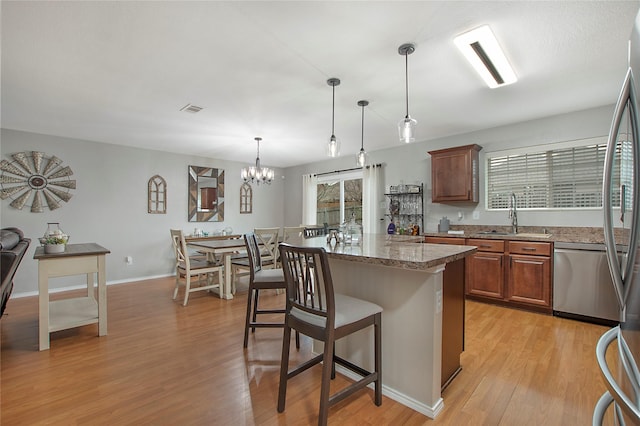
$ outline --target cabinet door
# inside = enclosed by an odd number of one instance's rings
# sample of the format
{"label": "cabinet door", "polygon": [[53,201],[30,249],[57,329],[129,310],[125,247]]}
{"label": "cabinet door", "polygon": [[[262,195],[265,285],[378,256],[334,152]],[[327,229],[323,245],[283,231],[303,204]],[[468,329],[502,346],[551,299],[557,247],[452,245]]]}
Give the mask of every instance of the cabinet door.
{"label": "cabinet door", "polygon": [[504,299],[504,282],[503,253],[481,252],[477,252],[467,258],[467,277],[466,290],[466,294],[500,299]]}
{"label": "cabinet door", "polygon": [[476,145],[448,149],[430,152],[432,159],[432,202],[465,201],[478,202],[478,151],[480,147]]}
{"label": "cabinet door", "polygon": [[550,271],[551,261],[550,257],[542,256],[510,255],[507,291],[507,300],[515,302],[525,303],[547,307],[551,307],[551,276]]}

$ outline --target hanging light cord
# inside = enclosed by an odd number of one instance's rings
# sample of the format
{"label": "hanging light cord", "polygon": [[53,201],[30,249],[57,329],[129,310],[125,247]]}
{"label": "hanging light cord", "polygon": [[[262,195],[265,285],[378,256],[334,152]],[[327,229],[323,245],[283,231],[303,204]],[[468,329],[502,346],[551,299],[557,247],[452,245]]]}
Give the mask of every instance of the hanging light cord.
{"label": "hanging light cord", "polygon": [[363,103],[362,108],[362,115],[361,134],[361,151],[363,151],[364,132],[364,112],[365,106]]}
{"label": "hanging light cord", "polygon": [[406,97],[406,118],[410,117],[409,116],[409,110],[408,89],[408,52],[405,51],[405,77]]}
{"label": "hanging light cord", "polygon": [[334,125],[335,107],[335,84],[331,87],[333,88],[332,93],[333,91],[332,100],[332,136],[336,135],[335,134],[334,129]]}

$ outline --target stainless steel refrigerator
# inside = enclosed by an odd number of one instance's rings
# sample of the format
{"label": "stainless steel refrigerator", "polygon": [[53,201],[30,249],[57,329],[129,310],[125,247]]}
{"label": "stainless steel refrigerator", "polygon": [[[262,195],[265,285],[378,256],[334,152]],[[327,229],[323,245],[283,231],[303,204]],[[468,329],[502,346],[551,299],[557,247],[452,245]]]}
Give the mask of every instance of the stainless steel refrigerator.
{"label": "stainless steel refrigerator", "polygon": [[629,45],[629,66],[615,110],[608,141],[603,180],[604,230],[607,259],[618,303],[620,324],[603,334],[597,345],[596,355],[607,389],[595,406],[593,417],[593,425],[600,425],[606,417],[612,416],[617,424],[640,424],[640,372],[638,367],[640,359],[640,265],[638,246],[638,235],[640,231],[640,149],[637,94],[640,75],[640,13],[636,18]]}

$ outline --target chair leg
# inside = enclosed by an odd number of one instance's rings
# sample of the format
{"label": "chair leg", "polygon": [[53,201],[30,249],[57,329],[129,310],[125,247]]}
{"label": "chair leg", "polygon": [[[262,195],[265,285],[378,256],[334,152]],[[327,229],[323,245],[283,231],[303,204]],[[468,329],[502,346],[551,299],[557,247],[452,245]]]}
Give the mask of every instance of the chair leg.
{"label": "chair leg", "polygon": [[[258,301],[259,297],[259,289],[255,289],[254,292],[254,299],[252,315],[252,322],[257,322]],[[255,333],[255,327],[252,327],[252,333]]]}
{"label": "chair leg", "polygon": [[296,329],[295,335],[296,345],[296,349],[300,349],[300,335],[298,331]]}
{"label": "chair leg", "polygon": [[375,371],[377,374],[377,379],[374,383],[375,395],[375,402],[376,406],[380,406],[382,403],[382,387],[381,380],[382,374],[381,369],[382,361],[381,359],[382,355],[381,348],[382,344],[381,327],[381,314],[379,313],[375,315],[374,332],[374,357]]}
{"label": "chair leg", "polygon": [[188,274],[186,274],[185,277],[185,295],[184,299],[183,306],[187,306],[189,294],[190,292],[191,276]]}
{"label": "chair leg", "polygon": [[281,359],[280,376],[277,411],[281,413],[285,410],[288,370],[290,346],[291,328],[285,324],[283,334],[283,342]]}
{"label": "chair leg", "polygon": [[335,346],[333,341],[325,341],[324,349],[322,373],[320,403],[318,425],[322,426],[326,426],[328,421],[328,416],[330,392],[330,383],[332,372],[334,369],[333,364],[334,346]]}
{"label": "chair leg", "polygon": [[335,364],[335,342],[334,342],[332,351],[333,355],[331,359],[331,380],[334,380],[336,375]]}
{"label": "chair leg", "polygon": [[247,301],[246,316],[245,323],[244,340],[243,347],[247,349],[248,343],[248,336],[251,316],[252,308],[252,293],[255,291],[251,284],[248,290]]}
{"label": "chair leg", "polygon": [[180,275],[179,271],[176,271],[176,283],[173,295],[173,300],[175,300],[177,296],[179,287],[179,283]]}

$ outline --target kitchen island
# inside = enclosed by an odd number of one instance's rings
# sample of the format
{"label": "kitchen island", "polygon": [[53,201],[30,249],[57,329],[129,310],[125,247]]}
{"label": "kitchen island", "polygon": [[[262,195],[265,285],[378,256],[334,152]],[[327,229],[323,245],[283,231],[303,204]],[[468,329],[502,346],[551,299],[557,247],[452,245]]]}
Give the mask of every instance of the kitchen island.
{"label": "kitchen island", "polygon": [[[324,247],[328,254],[336,292],[373,302],[383,307],[382,322],[382,372],[383,394],[433,419],[444,406],[441,395],[443,336],[443,272],[448,265],[461,265],[466,257],[477,249],[471,246],[424,244],[423,237],[365,234],[360,245],[328,244],[325,237],[291,240],[290,244],[308,247]],[[336,342],[336,353],[365,368],[372,369],[373,330],[364,330]],[[351,375],[345,370],[339,370],[346,375]],[[320,347],[314,346],[314,351],[320,351]],[[458,327],[464,322],[456,321]],[[464,330],[455,330],[461,334]]]}

